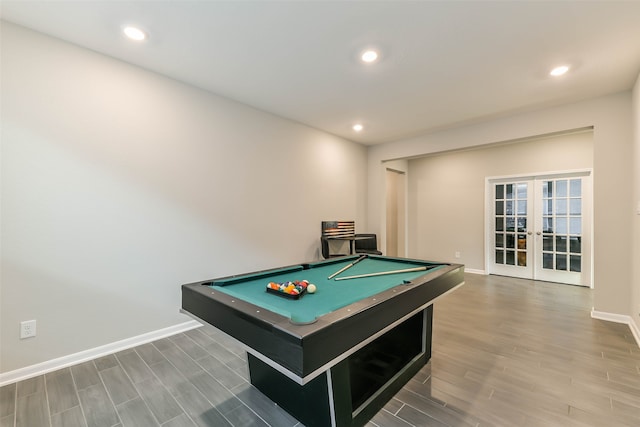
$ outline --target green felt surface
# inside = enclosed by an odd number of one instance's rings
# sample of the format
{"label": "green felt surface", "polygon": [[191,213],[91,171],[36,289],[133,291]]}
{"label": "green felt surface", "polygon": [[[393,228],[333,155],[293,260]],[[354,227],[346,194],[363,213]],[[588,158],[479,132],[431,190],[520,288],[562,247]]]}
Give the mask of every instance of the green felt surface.
{"label": "green felt surface", "polygon": [[[216,281],[212,286],[217,290],[289,318],[293,321],[303,323],[312,321],[316,318],[391,288],[412,280],[433,270],[402,273],[355,279],[336,281],[327,277],[358,258],[354,257],[331,263],[322,262],[310,265],[309,270],[301,267],[292,267]],[[384,258],[372,257],[361,261],[352,267],[339,274],[336,278],[348,276],[419,267],[424,266],[433,267],[431,263]],[[307,280],[318,288],[315,294],[306,293],[296,301],[266,292],[266,285],[271,281],[279,283],[297,280]]]}

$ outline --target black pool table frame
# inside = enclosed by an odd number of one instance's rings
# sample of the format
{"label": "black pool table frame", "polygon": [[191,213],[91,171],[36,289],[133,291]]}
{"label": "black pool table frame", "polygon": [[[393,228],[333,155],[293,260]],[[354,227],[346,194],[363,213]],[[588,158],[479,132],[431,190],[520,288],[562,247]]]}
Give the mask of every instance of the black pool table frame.
{"label": "black pool table frame", "polygon": [[[211,280],[182,285],[182,312],[212,325],[238,340],[247,351],[252,384],[308,427],[351,427],[364,425],[430,358],[433,308],[434,300],[464,283],[464,266],[459,264],[440,264],[439,268],[430,270],[407,284],[399,285],[320,317],[316,322],[304,325],[294,324],[286,317],[210,288]],[[404,346],[415,349],[401,367],[392,366],[393,372],[382,372],[382,380],[362,378],[376,373],[365,371],[378,369],[358,368],[364,359],[382,355],[372,366],[390,365],[388,358],[403,358]],[[353,392],[357,388],[366,388],[369,383],[377,385],[375,391]],[[324,262],[340,262],[336,259]]]}

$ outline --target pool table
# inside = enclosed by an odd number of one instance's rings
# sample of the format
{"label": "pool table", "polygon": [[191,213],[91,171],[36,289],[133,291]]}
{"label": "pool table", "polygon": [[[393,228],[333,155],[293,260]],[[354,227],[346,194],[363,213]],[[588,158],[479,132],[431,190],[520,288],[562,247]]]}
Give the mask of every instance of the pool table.
{"label": "pool table", "polygon": [[[251,381],[254,386],[308,427],[342,426],[362,426],[429,360],[431,353],[431,328],[434,299],[463,284],[464,266],[411,259],[369,255],[364,257],[350,256],[203,281],[182,285],[182,311],[221,330],[239,341],[247,351]],[[307,280],[318,288],[315,293],[304,292],[296,297],[266,291],[270,282],[282,282]],[[333,274],[354,263],[351,267],[330,279]]]}

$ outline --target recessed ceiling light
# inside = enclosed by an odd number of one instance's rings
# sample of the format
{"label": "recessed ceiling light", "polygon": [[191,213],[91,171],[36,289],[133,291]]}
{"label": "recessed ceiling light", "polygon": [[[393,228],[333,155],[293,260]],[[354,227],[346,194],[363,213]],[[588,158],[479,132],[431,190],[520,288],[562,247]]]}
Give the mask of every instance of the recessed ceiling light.
{"label": "recessed ceiling light", "polygon": [[364,51],[361,56],[362,61],[366,63],[372,63],[376,61],[379,57],[379,53],[374,50],[371,49]]}
{"label": "recessed ceiling light", "polygon": [[563,65],[561,66],[555,67],[555,68],[551,70],[550,75],[555,76],[555,77],[564,75],[569,69],[569,67],[565,65]]}
{"label": "recessed ceiling light", "polygon": [[124,34],[130,39],[136,41],[141,41],[145,40],[147,36],[145,32],[142,30],[136,27],[130,26],[128,26],[123,29]]}
{"label": "recessed ceiling light", "polygon": [[359,132],[363,130],[363,125],[361,124],[354,124],[352,128],[354,131]]}

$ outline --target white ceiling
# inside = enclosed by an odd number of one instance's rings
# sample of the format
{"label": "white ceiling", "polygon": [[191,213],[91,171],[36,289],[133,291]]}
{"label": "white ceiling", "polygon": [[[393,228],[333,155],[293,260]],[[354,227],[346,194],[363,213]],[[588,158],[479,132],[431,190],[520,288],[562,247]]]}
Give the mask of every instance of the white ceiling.
{"label": "white ceiling", "polygon": [[[1,1],[1,18],[171,77],[255,107],[364,144],[374,144],[409,137],[452,126],[575,101],[630,89],[640,71],[640,1],[494,1],[95,1]],[[119,32],[125,23],[136,23],[149,33],[148,41],[137,44],[127,40]],[[365,46],[381,49],[382,59],[375,65],[361,64],[356,57]],[[572,71],[559,79],[547,75],[552,66],[569,63]],[[366,128],[357,135],[350,127],[359,120]]]}

